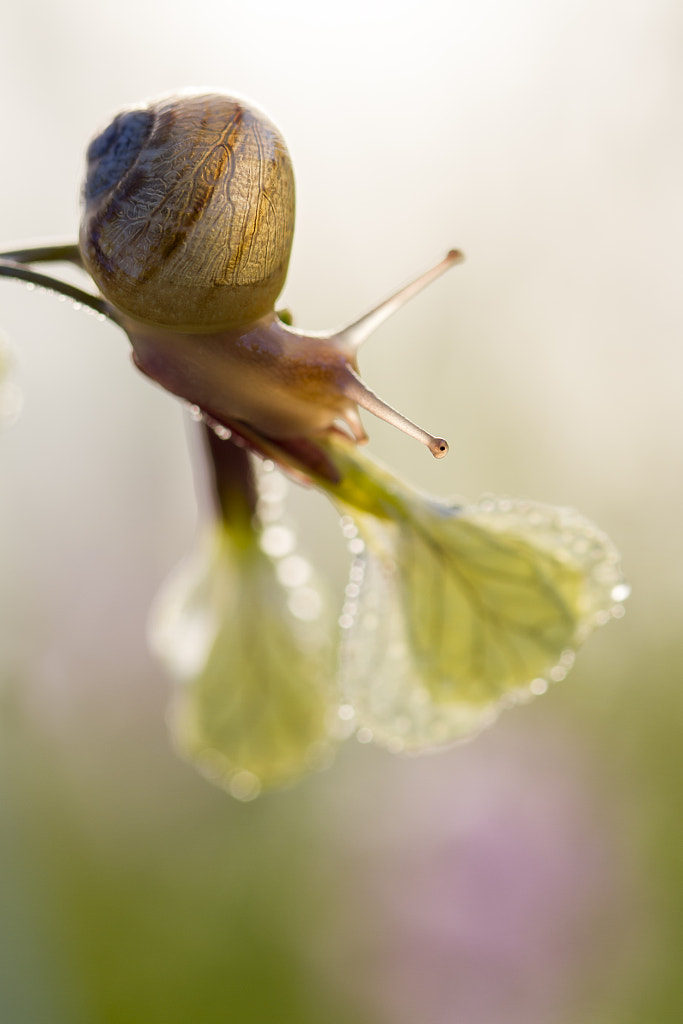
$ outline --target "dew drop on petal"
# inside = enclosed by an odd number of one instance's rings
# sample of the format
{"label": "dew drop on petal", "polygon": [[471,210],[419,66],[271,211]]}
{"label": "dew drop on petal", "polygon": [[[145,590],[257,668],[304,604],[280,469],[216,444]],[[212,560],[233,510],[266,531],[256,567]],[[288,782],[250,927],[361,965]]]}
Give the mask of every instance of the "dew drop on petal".
{"label": "dew drop on petal", "polygon": [[311,565],[304,557],[295,554],[284,557],[277,565],[277,575],[279,580],[284,586],[292,588],[300,587],[307,583],[311,577],[312,571]]}
{"label": "dew drop on petal", "polygon": [[273,524],[266,527],[263,532],[260,539],[260,546],[264,552],[274,558],[281,558],[291,553],[295,544],[295,537],[293,532],[287,527],[281,524]]}
{"label": "dew drop on petal", "polygon": [[611,597],[616,603],[620,603],[628,598],[631,593],[631,585],[625,582],[621,582],[614,586],[611,592]]}
{"label": "dew drop on petal", "polygon": [[259,487],[260,499],[265,502],[276,503],[283,500],[287,491],[287,481],[281,473],[270,470],[260,476]]}
{"label": "dew drop on petal", "polygon": [[271,523],[281,523],[282,517],[282,504],[278,502],[268,502],[263,500],[263,498],[259,498],[257,504],[257,515],[264,529]]}
{"label": "dew drop on petal", "polygon": [[229,790],[232,796],[239,800],[246,802],[254,799],[259,795],[261,788],[261,783],[258,777],[253,773],[247,770],[236,772],[229,781]]}
{"label": "dew drop on petal", "polygon": [[573,666],[575,659],[575,653],[572,649],[568,648],[563,650],[560,657],[560,663],[565,669],[569,670]]}

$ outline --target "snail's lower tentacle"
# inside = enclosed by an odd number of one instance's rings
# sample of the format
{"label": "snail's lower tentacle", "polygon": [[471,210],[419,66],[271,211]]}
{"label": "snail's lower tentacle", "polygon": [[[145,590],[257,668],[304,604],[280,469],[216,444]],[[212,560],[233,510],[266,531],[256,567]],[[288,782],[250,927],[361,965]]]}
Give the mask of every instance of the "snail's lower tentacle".
{"label": "snail's lower tentacle", "polygon": [[350,367],[343,386],[344,394],[358,405],[412,437],[425,444],[436,458],[441,458],[447,454],[449,447],[445,439],[434,436],[419,426],[382,400],[372,390],[368,388],[357,374]]}
{"label": "snail's lower tentacle", "polygon": [[345,411],[343,419],[351,431],[356,444],[363,445],[368,443],[369,438],[364,428],[357,410],[355,406],[351,406]]}

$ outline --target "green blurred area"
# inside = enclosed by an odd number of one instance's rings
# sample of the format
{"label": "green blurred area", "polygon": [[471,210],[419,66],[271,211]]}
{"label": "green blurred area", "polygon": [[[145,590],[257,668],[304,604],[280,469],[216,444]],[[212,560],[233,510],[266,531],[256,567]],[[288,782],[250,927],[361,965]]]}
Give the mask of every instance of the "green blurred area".
{"label": "green blurred area", "polygon": [[1,860],[3,888],[0,1019],[15,1022],[141,1022],[319,1020],[359,1019],[344,1012],[344,996],[316,980],[316,946],[339,896],[324,853],[324,838],[313,828],[308,799],[288,794],[246,806],[235,803],[174,759],[156,722],[137,723],[126,735],[111,736],[105,721],[80,721],[83,730],[61,744],[36,730],[14,700],[5,696],[2,719]]}
{"label": "green blurred area", "polygon": [[[43,729],[29,708],[21,678],[4,690],[1,719],[0,818],[2,889],[0,1020],[22,1022],[224,1022],[404,1020],[392,1010],[391,984],[407,988],[420,1005],[422,942],[437,966],[436,991],[473,949],[498,1011],[478,1010],[471,1019],[492,1021],[509,994],[509,971],[516,969],[515,1006],[530,1021],[674,1021],[683,1010],[679,952],[683,938],[683,848],[678,801],[683,762],[680,734],[679,644],[662,630],[649,648],[618,624],[594,638],[567,681],[530,706],[510,711],[488,734],[449,753],[415,761],[349,745],[333,768],[288,791],[239,805],[173,756],[158,706],[129,707],[117,697],[97,710],[73,714],[66,729]],[[491,839],[501,855],[482,885],[465,856],[470,841],[491,856]],[[517,886],[530,900],[518,921],[505,900]],[[467,1004],[467,976],[445,1000],[456,1009]],[[448,921],[469,920],[461,934],[428,922],[446,912]],[[500,952],[499,935],[518,927],[515,952]],[[459,834],[458,814],[469,820],[472,800],[477,806],[471,834]],[[549,884],[546,922],[533,893]],[[540,935],[554,966],[525,962],[541,955]],[[426,1003],[424,1020],[450,1019]],[[488,888],[503,898],[491,918]],[[638,624],[636,595],[629,624]],[[563,976],[558,996],[553,972]],[[460,873],[467,888],[458,899]],[[411,892],[413,907],[401,910]]]}

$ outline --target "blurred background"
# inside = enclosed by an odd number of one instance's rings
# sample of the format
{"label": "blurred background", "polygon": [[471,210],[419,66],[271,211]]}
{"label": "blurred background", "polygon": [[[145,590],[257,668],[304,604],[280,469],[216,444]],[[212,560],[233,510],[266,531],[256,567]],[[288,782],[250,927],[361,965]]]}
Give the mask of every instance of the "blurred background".
{"label": "blurred background", "polygon": [[[681,548],[683,428],[681,327],[683,7],[674,0],[547,0],[277,2],[62,2],[4,6],[0,36],[1,237],[4,242],[76,235],[83,152],[90,137],[120,106],[182,86],[207,84],[248,95],[272,116],[288,140],[298,180],[297,232],[284,302],[302,326],[321,329],[354,317],[457,245],[468,258],[379,331],[360,356],[363,376],[393,405],[452,443],[444,463],[384,424],[366,417],[373,452],[425,490],[442,495],[505,493],[578,508],[613,536],[634,589],[624,618],[590,639],[567,680],[531,705],[510,711],[476,741],[434,756],[405,760],[352,741],[331,768],[286,791],[240,805],[174,756],[164,722],[170,687],[145,647],[147,611],[163,579],[194,543],[197,518],[185,415],[177,403],[133,371],[123,335],[53,297],[0,283],[0,328],[13,347],[14,377],[25,397],[21,417],[0,436],[0,1018],[10,1024],[271,1024],[276,1021],[391,1024],[656,1024],[683,1019],[683,918]],[[341,600],[348,558],[332,508],[317,494],[291,489],[288,515]]]}

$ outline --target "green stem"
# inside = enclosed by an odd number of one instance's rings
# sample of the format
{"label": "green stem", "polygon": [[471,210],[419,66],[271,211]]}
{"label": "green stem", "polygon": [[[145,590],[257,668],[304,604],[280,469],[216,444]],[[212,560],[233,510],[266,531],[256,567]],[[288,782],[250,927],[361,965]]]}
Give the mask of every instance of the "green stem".
{"label": "green stem", "polygon": [[64,296],[79,304],[83,305],[112,320],[118,322],[111,307],[104,299],[52,276],[34,270],[20,262],[9,259],[3,255],[0,259],[0,276],[21,280]]}
{"label": "green stem", "polygon": [[240,447],[231,440],[220,438],[211,427],[205,425],[203,430],[212,479],[212,493],[217,513],[235,539],[242,537],[246,546],[252,538],[255,528],[256,507],[258,495],[251,457],[244,447]]}

